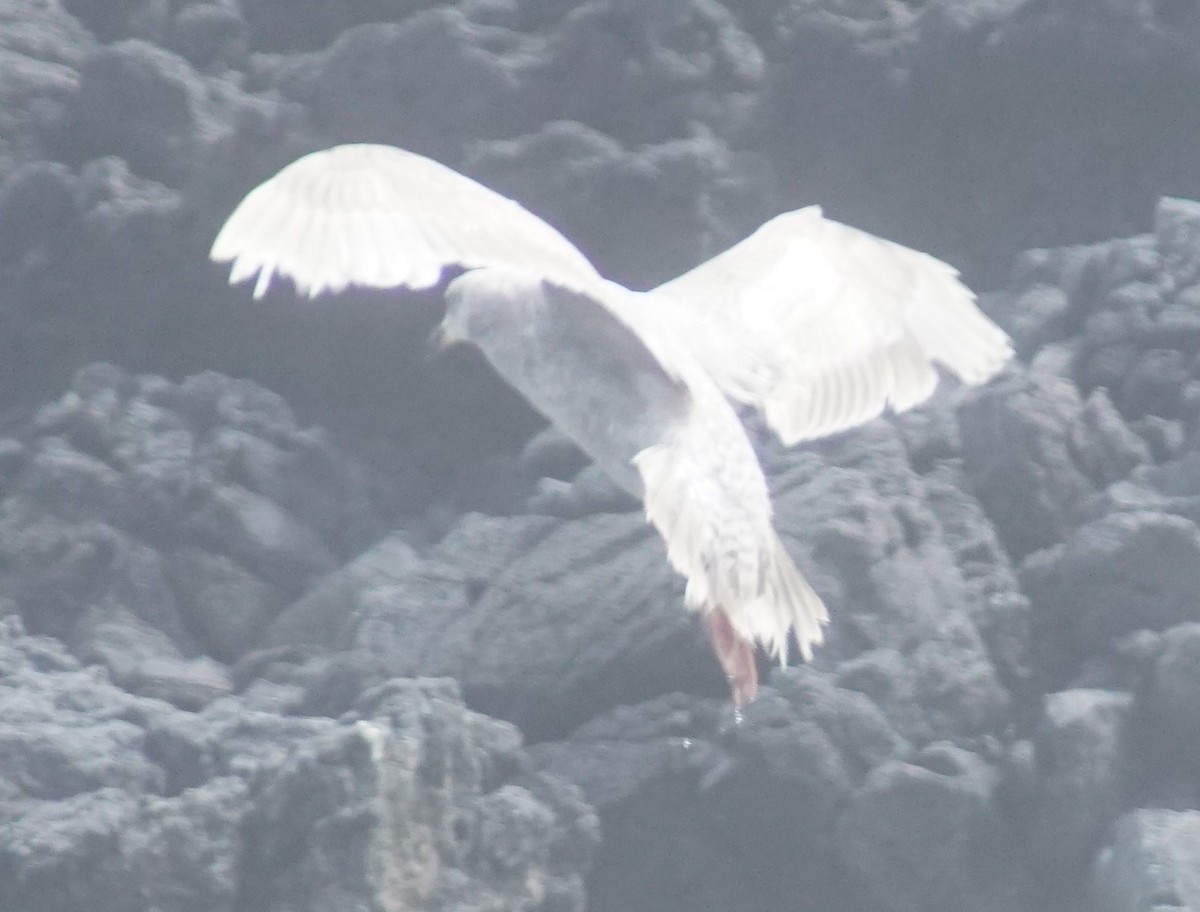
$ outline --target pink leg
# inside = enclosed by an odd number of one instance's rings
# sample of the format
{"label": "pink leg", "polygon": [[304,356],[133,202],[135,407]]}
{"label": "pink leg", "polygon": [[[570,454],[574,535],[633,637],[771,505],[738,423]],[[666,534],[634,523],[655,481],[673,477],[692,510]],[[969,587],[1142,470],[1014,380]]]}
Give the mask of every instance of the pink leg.
{"label": "pink leg", "polygon": [[715,654],[730,684],[732,701],[736,709],[753,701],[757,695],[758,683],[754,646],[737,634],[724,611],[718,607],[703,616],[704,626]]}

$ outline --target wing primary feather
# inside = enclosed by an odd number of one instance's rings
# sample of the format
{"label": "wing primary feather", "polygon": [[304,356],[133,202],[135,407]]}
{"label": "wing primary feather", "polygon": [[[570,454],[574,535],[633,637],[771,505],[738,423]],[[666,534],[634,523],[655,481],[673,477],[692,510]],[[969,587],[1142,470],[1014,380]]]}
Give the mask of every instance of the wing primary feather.
{"label": "wing primary feather", "polygon": [[[300,158],[248,193],[216,235],[209,255],[215,260],[235,263],[230,276],[242,281],[269,266],[268,284],[276,274],[291,277],[299,292],[312,296],[352,285],[429,287],[437,283],[448,266],[519,268],[577,286],[601,281],[588,260],[559,232],[515,202],[427,158],[388,146],[341,145]],[[438,222],[444,236],[427,243],[420,241],[427,221]],[[300,211],[309,214],[309,224],[301,229],[290,224]],[[409,251],[395,245],[398,234],[413,247]]]}
{"label": "wing primary feather", "polygon": [[259,272],[258,277],[253,290],[253,296],[255,300],[260,299],[266,294],[273,276],[274,270],[270,265],[264,265]]}

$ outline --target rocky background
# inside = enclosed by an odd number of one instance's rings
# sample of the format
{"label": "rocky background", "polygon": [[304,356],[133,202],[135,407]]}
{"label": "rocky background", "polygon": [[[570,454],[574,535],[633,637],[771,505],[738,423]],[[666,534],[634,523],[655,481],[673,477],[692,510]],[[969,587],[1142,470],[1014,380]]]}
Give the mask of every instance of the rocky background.
{"label": "rocky background", "polygon": [[[1200,203],[1200,56],[1200,5],[1190,0],[464,0],[0,0],[0,911],[405,910],[963,912],[1200,910]],[[944,390],[922,410],[787,453],[761,438],[785,540],[832,610],[830,641],[811,666],[771,671],[761,699],[734,725],[722,681],[656,538],[637,513],[467,351],[427,361],[422,342],[438,317],[439,297],[363,292],[298,303],[285,282],[256,304],[205,259],[214,231],[244,192],[300,153],[351,140],[385,141],[431,155],[519,199],[560,226],[612,278],[648,288],[718,251],[772,214],[818,200],[829,214],[957,263],[1019,347],[1019,362],[982,391]]]}

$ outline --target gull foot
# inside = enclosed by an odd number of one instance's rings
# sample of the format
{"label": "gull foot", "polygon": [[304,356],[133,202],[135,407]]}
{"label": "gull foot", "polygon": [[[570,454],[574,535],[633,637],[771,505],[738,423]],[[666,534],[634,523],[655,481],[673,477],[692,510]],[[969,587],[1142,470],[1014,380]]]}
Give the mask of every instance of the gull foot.
{"label": "gull foot", "polygon": [[736,717],[740,722],[741,708],[754,700],[757,696],[758,680],[754,645],[741,637],[733,628],[726,613],[718,607],[703,616],[704,626],[714,652],[729,682]]}

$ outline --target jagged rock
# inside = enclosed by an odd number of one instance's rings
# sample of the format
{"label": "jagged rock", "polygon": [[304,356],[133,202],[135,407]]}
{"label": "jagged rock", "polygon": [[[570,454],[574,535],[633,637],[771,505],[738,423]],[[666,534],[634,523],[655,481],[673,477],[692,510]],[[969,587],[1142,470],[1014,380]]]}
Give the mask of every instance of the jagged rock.
{"label": "jagged rock", "polygon": [[162,630],[149,624],[119,604],[87,608],[71,630],[71,650],[82,662],[104,666],[114,682],[130,692],[165,700],[184,709],[197,710],[232,691],[232,684],[225,668],[206,656],[188,658]]}
{"label": "jagged rock", "polygon": [[563,522],[547,517],[465,517],[432,551],[421,557],[394,536],[326,579],[273,623],[264,640],[269,646],[318,641],[322,646],[352,651],[361,666],[400,675],[447,675],[459,680],[472,707],[518,722],[532,738],[560,733],[603,708],[675,689],[717,684],[692,619],[681,608],[681,591],[654,535],[639,515],[613,514]]}
{"label": "jagged rock", "polygon": [[280,3],[276,0],[244,0],[240,3],[254,48],[275,52],[312,51],[327,45],[347,29],[366,23],[385,23],[404,19],[414,12],[435,4],[430,0],[350,0],[337,4],[330,4],[320,0]]}
{"label": "jagged rock", "polygon": [[74,176],[67,167],[58,163],[32,162],[13,169],[0,183],[0,263],[12,264],[42,247],[59,245],[75,214],[76,181]]}
{"label": "jagged rock", "polygon": [[583,909],[582,881],[598,838],[594,814],[572,787],[545,774],[532,772],[513,727],[467,712],[450,682],[395,682],[360,698],[354,713],[341,722],[255,712],[231,697],[216,701],[199,714],[182,712],[161,701],[131,696],[79,664],[51,640],[25,636],[15,619],[0,620],[0,760],[0,907],[55,912],[75,910],[241,909],[251,900],[256,908],[327,908],[333,899],[362,908],[391,908],[412,901],[425,908]]}
{"label": "jagged rock", "polygon": [[965,739],[1003,730],[1009,717],[1009,695],[997,679],[996,670],[979,642],[978,633],[961,616],[948,620],[942,635],[926,641],[905,655],[890,647],[867,651],[838,665],[836,680],[840,686],[865,693],[884,710],[890,722],[911,742],[920,746],[952,735]]}
{"label": "jagged rock", "polygon": [[178,185],[191,169],[198,115],[197,78],[187,62],[173,53],[135,38],[97,49],[83,63],[80,74],[81,86],[76,99],[76,116],[72,133],[73,144],[83,160],[101,155],[114,155],[125,159],[136,174],[170,185]]}
{"label": "jagged rock", "polygon": [[549,34],[543,62],[531,68],[532,90],[544,122],[562,119],[580,121],[629,145],[656,144],[694,134],[699,125],[718,136],[732,139],[743,135],[752,120],[765,77],[762,52],[728,7],[712,0],[642,3],[629,0],[589,0],[577,4]]}
{"label": "jagged rock", "polygon": [[1034,743],[1038,778],[1034,826],[1028,856],[1038,876],[1060,882],[1071,882],[1085,870],[1106,828],[1124,807],[1126,791],[1134,774],[1131,734],[1133,699],[1127,692],[1075,689],[1049,694]]}
{"label": "jagged rock", "polygon": [[1062,544],[1030,556],[1021,567],[1021,583],[1033,606],[1032,633],[1038,670],[1050,683],[1067,681],[1085,657],[1106,652],[1114,639],[1138,629],[1161,630],[1182,622],[1200,620],[1200,606],[1194,596],[1200,589],[1200,534],[1195,523],[1181,517],[1144,511],[1114,513],[1083,525]]}
{"label": "jagged rock", "polygon": [[1026,705],[1032,686],[1029,625],[1030,605],[1019,584],[1014,568],[981,504],[967,492],[970,487],[958,464],[942,463],[924,477],[924,484],[930,509],[935,513],[967,586],[966,610],[985,645],[998,680],[1013,698],[1013,710]]}
{"label": "jagged rock", "polygon": [[169,575],[173,589],[199,640],[214,657],[230,663],[239,657],[249,643],[255,642],[265,625],[283,606],[282,591],[248,570],[230,557],[194,547],[185,546],[171,555]]}
{"label": "jagged rock", "polygon": [[1177,297],[1200,284],[1200,225],[1200,202],[1172,197],[1164,197],[1159,201],[1155,211],[1154,230],[1156,246],[1161,258],[1162,270],[1168,280],[1164,284],[1168,294]]}
{"label": "jagged rock", "polygon": [[801,667],[776,676],[746,711],[743,724],[733,724],[728,707],[669,696],[634,707],[623,707],[592,721],[564,740],[539,744],[529,750],[536,766],[577,784],[600,814],[605,837],[590,883],[590,908],[644,912],[715,908],[767,909],[785,900],[799,908],[825,908],[845,904],[848,885],[833,859],[832,828],[840,807],[873,767],[907,751],[907,745],[865,695],[833,686],[825,675]]}
{"label": "jagged rock", "polygon": [[[987,614],[987,600],[1016,595],[1013,577],[997,573],[984,585],[969,582],[940,523],[925,482],[911,469],[899,434],[882,422],[827,445],[823,459],[804,452],[771,455],[776,522],[785,541],[795,544],[801,567],[829,604],[832,619],[826,642],[815,659],[818,665],[846,660],[877,648],[874,658],[854,659],[864,672],[858,682],[885,710],[898,712],[892,723],[917,743],[953,737],[971,737],[1003,727],[1009,700],[975,619]],[[908,697],[918,698],[920,709],[914,712]]]}
{"label": "jagged rock", "polygon": [[[509,716],[543,739],[544,767],[569,772],[601,808],[609,834],[588,898],[593,909],[846,907],[1063,908],[1127,800],[1195,807],[1195,524],[1200,523],[1200,269],[1198,204],[1156,194],[1200,192],[1191,103],[1200,76],[1188,38],[1200,23],[1189,3],[766,0],[734,4],[476,0],[420,12],[424,1],[156,0],[0,0],[0,584],[0,621],[60,635],[77,658],[35,637],[0,655],[5,751],[0,768],[0,907],[25,910],[276,907],[332,902],[383,905],[362,860],[440,850],[438,884],[394,889],[423,908],[578,908],[595,825],[571,788],[528,772],[510,726],[478,723],[430,684],[409,692],[421,732],[381,720],[361,694],[396,673],[452,672],[472,705]],[[548,215],[612,276],[648,286],[690,266],[780,210],[819,201],[831,215],[947,258],[982,288],[1006,273],[1011,253],[1029,244],[1090,243],[1028,252],[984,306],[1012,332],[1031,368],[966,397],[944,389],[922,412],[786,455],[763,443],[787,544],[833,609],[829,643],[809,670],[765,673],[763,696],[735,726],[724,707],[664,692],[724,693],[655,536],[590,466],[516,458],[538,419],[477,363],[455,356],[424,364],[419,345],[437,318],[438,296],[358,292],[299,308],[284,284],[253,307],[203,260],[216,226],[246,189],[302,151],[365,138],[433,152]],[[1119,819],[1092,875],[1101,908],[1187,907],[1191,814],[1143,810]],[[480,784],[437,838],[391,839],[428,807],[396,819],[383,767],[361,750],[381,742],[386,756],[474,756]],[[302,414],[375,455],[389,478],[378,484],[320,434],[299,428],[282,400],[215,374],[181,384],[94,368],[31,424],[19,412],[52,399],[76,367],[100,357],[173,376],[213,367],[268,383]],[[303,808],[313,783],[360,790],[305,817],[300,844],[269,827]],[[1117,687],[1112,698],[1058,692],[1040,712],[1042,689]],[[404,502],[403,530],[383,535],[395,501]],[[1019,865],[1034,874],[1029,898],[1013,891]],[[364,741],[353,720],[396,732]],[[1153,83],[1166,103],[1147,107],[1141,87]],[[1127,728],[1139,747],[1127,786]],[[529,499],[538,475],[561,482]]]}
{"label": "jagged rock", "polygon": [[1112,485],[1093,505],[1097,515],[1113,512],[1153,511],[1176,515],[1200,524],[1200,452],[1192,450],[1160,465],[1143,465],[1134,470],[1125,482]]}
{"label": "jagged rock", "polygon": [[[759,157],[735,151],[723,140],[709,133],[634,146],[576,120],[560,120],[516,138],[475,143],[465,162],[464,170],[491,186],[525,203],[573,239],[602,272],[634,288],[648,288],[671,279],[741,238],[772,214],[767,200],[774,181],[768,164]],[[637,233],[627,230],[632,223],[639,226]]]}
{"label": "jagged rock", "polygon": [[215,70],[244,65],[248,51],[248,29],[237,8],[224,3],[192,3],[177,11],[171,19],[166,38],[171,48],[197,68]]}
{"label": "jagged rock", "polygon": [[1113,841],[1100,855],[1092,879],[1092,892],[1095,908],[1104,912],[1158,912],[1169,909],[1190,912],[1200,908],[1200,881],[1196,878],[1200,867],[1200,812],[1162,809],[1138,809],[1122,817],[1115,826]]}
{"label": "jagged rock", "polygon": [[897,912],[969,910],[1016,910],[1025,908],[1020,863],[999,849],[1014,839],[997,810],[998,773],[980,757],[945,742],[931,745],[908,760],[888,760],[876,767],[849,799],[837,822],[838,855],[854,876],[874,907]]}
{"label": "jagged rock", "polygon": [[582,468],[590,464],[589,458],[579,449],[577,445],[550,424],[546,429],[533,436],[521,451],[519,458],[523,470],[536,478],[548,478],[567,481],[576,476]]}
{"label": "jagged rock", "polygon": [[274,614],[381,527],[365,472],[336,452],[323,436],[299,428],[283,400],[253,385],[205,374],[176,385],[154,377],[133,377],[109,365],[95,365],[78,373],[70,391],[35,417],[31,435],[0,491],[1,549],[9,569],[0,589],[12,596],[31,630],[65,637],[80,654],[105,663],[117,680],[137,691],[167,695],[174,662],[184,701],[192,688],[221,678],[188,663],[199,651],[230,662],[243,653]]}
{"label": "jagged rock", "polygon": [[301,591],[319,575],[333,569],[335,562],[328,549],[316,534],[269,498],[235,484],[212,486],[187,522],[190,530],[205,547],[227,551],[233,560],[252,567],[267,581],[296,592]]}
{"label": "jagged rock", "polygon": [[502,135],[533,128],[538,121],[520,95],[519,70],[527,53],[526,38],[501,27],[478,25],[453,6],[426,10],[400,22],[360,25],[344,30],[328,48],[279,69],[275,78],[286,97],[304,104],[316,129],[332,141],[391,141],[403,135],[405,148],[453,162],[466,139]]}
{"label": "jagged rock", "polygon": [[[473,738],[477,730],[494,743],[503,724],[467,713],[456,700],[456,688],[443,684],[398,682],[365,696],[355,719],[291,754],[257,797],[247,823],[247,852],[260,877],[247,893],[257,908],[309,910],[377,903],[386,908],[458,909],[487,907],[583,909],[581,871],[585,870],[597,837],[593,813],[575,794],[550,785],[493,784],[484,794],[487,767]],[[519,736],[505,727],[504,752],[511,757],[518,751]]]}
{"label": "jagged rock", "polygon": [[1095,486],[1077,465],[1068,430],[1081,420],[1082,407],[1077,390],[1065,379],[1032,372],[1022,377],[1003,378],[964,403],[959,412],[966,474],[1011,557],[1017,560],[1034,551],[1057,543],[1075,526],[1082,504],[1096,492]]}
{"label": "jagged rock", "polygon": [[1120,397],[1125,410],[1133,419],[1153,414],[1170,419],[1179,416],[1184,386],[1190,377],[1189,356],[1175,349],[1151,349],[1141,353],[1130,369],[1120,388]]}
{"label": "jagged rock", "polygon": [[[1003,276],[1013,253],[1031,247],[1128,233],[1134,226],[1148,227],[1157,195],[1176,191],[1157,177],[1165,167],[1195,193],[1200,171],[1187,155],[1192,122],[1182,99],[1148,108],[1132,87],[1149,60],[1166,83],[1194,86],[1198,74],[1187,44],[1172,36],[1194,26],[1194,11],[1184,5],[1006,1],[1002,2],[846,3],[796,0],[780,5],[772,40],[763,40],[770,90],[766,115],[772,156],[796,198],[818,199],[855,222],[894,237],[940,251],[950,262],[972,264],[993,282]],[[1107,116],[1098,119],[1078,104],[1081,97],[1103,98]],[[981,220],[972,201],[987,198],[990,216]],[[1120,191],[1096,195],[1091,188],[1104,181]],[[937,239],[920,226],[939,225]]]}
{"label": "jagged rock", "polygon": [[1070,332],[1071,301],[1066,290],[1059,286],[1039,283],[1032,283],[1013,296],[1012,301],[1005,306],[1006,317],[1005,328],[1013,340],[1016,350],[1027,357],[1032,355],[1044,346],[1063,339]]}
{"label": "jagged rock", "polygon": [[1070,441],[1078,466],[1098,488],[1103,488],[1126,477],[1134,468],[1152,462],[1149,447],[1124,421],[1103,389],[1096,389],[1085,401],[1077,424],[1070,429]]}
{"label": "jagged rock", "polygon": [[1151,710],[1176,763],[1186,769],[1195,767],[1195,758],[1200,757],[1200,623],[1190,623],[1171,628],[1164,633],[1161,642],[1161,649],[1154,666],[1151,689]]}
{"label": "jagged rock", "polygon": [[79,69],[84,59],[95,47],[95,40],[56,0],[34,3],[23,0],[5,0],[0,6],[0,176],[5,175],[15,164],[46,156],[55,145],[80,83]]}

